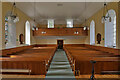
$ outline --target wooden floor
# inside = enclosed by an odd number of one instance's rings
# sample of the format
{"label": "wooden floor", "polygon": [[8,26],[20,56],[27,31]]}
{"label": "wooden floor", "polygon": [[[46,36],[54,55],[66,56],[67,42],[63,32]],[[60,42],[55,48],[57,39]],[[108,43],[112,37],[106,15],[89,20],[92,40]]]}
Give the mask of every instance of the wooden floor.
{"label": "wooden floor", "polygon": [[[10,74],[12,75],[8,74],[10,75],[7,74],[6,75],[2,75],[2,78],[45,78],[45,75],[14,75]],[[95,78],[109,78],[120,79],[120,75],[95,75]],[[78,78],[90,78],[90,75],[82,75],[78,76],[75,76],[76,80]]]}
{"label": "wooden floor", "polygon": [[[116,79],[120,78],[120,75],[95,75],[95,78],[116,78]],[[76,78],[90,78],[90,75],[79,75],[81,76],[76,76]]]}

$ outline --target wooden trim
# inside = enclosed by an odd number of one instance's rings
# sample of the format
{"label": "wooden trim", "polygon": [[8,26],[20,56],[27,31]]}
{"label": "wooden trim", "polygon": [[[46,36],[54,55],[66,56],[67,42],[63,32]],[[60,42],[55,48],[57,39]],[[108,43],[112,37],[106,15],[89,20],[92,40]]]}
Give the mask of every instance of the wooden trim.
{"label": "wooden trim", "polygon": [[68,46],[75,47],[84,47],[86,45],[84,44],[64,44],[64,46]]}
{"label": "wooden trim", "polygon": [[[83,30],[83,27],[79,27],[81,28],[43,28],[45,29],[40,28],[37,30],[33,31],[35,37],[36,36],[88,36],[88,30]],[[76,32],[77,32],[77,33],[76,34]]]}
{"label": "wooden trim", "polygon": [[57,47],[57,44],[35,44],[34,47]]}

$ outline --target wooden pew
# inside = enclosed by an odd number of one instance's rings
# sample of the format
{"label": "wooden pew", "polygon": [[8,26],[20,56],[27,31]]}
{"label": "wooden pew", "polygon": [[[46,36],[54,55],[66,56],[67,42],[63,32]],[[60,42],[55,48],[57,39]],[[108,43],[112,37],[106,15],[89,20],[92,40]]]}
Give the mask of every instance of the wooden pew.
{"label": "wooden pew", "polygon": [[97,46],[85,44],[85,47],[92,49],[93,49],[106,52],[111,53],[113,53],[115,55],[120,55],[120,49],[110,48],[101,46]]}
{"label": "wooden pew", "polygon": [[92,60],[98,61],[97,62],[95,65],[95,73],[98,74],[99,74],[103,71],[119,71],[119,66],[120,68],[119,64],[120,62],[119,58],[114,56],[116,54],[106,52],[93,49],[86,47],[80,47],[82,46],[78,47],[79,46],[75,47],[76,46],[72,47],[68,46],[64,46],[64,49],[67,54],[68,55],[72,56],[75,61],[75,70],[79,70],[80,72],[80,74],[91,74],[92,68],[92,64],[89,62]]}
{"label": "wooden pew", "polygon": [[45,75],[46,73],[46,67],[45,63],[46,65],[45,61],[2,61],[2,68],[5,69],[26,69],[31,70],[31,74],[33,74],[36,75],[34,74],[39,75]]}
{"label": "wooden pew", "polygon": [[34,46],[32,45],[30,46],[23,46],[14,48],[6,49],[1,50],[2,54],[0,54],[0,56],[6,56],[7,57],[8,55],[8,58],[10,54],[14,54],[21,51],[32,48]]}
{"label": "wooden pew", "polygon": [[0,59],[2,63],[2,68],[5,69],[24,69],[22,70],[26,69],[31,70],[31,74],[38,75],[46,75],[46,72],[49,66],[53,56],[56,50],[56,47],[36,47],[32,48],[19,52],[18,51],[16,55],[10,55],[10,57],[5,57]]}
{"label": "wooden pew", "polygon": [[3,69],[0,71],[4,74],[9,73],[7,74],[11,73],[15,73],[16,75],[16,73],[29,74],[30,75],[31,74],[31,70],[27,69]]}

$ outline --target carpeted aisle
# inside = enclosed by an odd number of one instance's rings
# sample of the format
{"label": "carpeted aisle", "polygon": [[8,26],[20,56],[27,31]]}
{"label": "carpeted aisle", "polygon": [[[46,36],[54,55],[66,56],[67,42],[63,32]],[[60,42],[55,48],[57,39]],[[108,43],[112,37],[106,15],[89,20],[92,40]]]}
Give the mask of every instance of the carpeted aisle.
{"label": "carpeted aisle", "polygon": [[52,61],[50,66],[46,75],[46,80],[75,80],[75,77],[72,71],[72,69],[70,65],[67,57],[65,51],[58,49],[55,54]]}

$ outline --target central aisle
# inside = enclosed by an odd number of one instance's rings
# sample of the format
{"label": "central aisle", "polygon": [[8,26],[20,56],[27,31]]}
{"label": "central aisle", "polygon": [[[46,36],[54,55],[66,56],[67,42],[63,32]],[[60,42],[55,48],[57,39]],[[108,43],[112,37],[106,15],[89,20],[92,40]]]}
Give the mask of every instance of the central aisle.
{"label": "central aisle", "polygon": [[50,66],[46,75],[46,79],[48,80],[49,79],[53,80],[54,77],[54,79],[58,79],[61,80],[59,79],[63,80],[66,79],[64,80],[68,79],[71,80],[75,80],[75,77],[72,71],[72,69],[70,65],[67,57],[65,51],[61,50],[58,49],[55,54],[52,61]]}

